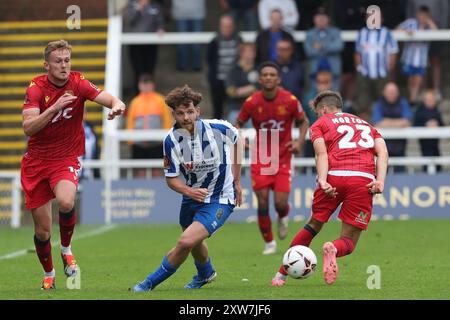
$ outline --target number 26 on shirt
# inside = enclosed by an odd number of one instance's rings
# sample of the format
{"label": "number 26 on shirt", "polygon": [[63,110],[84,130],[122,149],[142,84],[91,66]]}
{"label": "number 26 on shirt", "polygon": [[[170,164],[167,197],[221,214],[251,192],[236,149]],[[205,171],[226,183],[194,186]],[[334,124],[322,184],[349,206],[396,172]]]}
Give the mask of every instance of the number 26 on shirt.
{"label": "number 26 on shirt", "polygon": [[357,144],[364,148],[372,148],[374,145],[374,140],[371,135],[371,130],[369,126],[357,124],[355,126],[358,131],[361,131],[361,137],[359,141],[355,142],[351,141],[355,135],[355,131],[353,127],[346,125],[340,125],[336,130],[340,133],[344,135],[339,142],[339,149],[345,149],[356,148]]}
{"label": "number 26 on shirt", "polygon": [[74,109],[70,107],[59,111],[56,115],[52,120],[52,123],[54,123],[62,119],[62,118],[69,119],[73,116],[68,113]]}

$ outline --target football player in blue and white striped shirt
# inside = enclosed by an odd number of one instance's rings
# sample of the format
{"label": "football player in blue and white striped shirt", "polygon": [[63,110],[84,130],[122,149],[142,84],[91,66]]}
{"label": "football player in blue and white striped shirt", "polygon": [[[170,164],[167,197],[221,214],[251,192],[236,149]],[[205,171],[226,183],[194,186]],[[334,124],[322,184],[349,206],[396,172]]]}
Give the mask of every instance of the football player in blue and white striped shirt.
{"label": "football player in blue and white striped shirt", "polygon": [[[170,188],[183,195],[179,221],[183,231],[175,247],[166,254],[159,268],[152,273],[143,281],[134,287],[134,292],[152,291],[157,285],[172,275],[191,253],[194,258],[196,268],[198,272],[190,283],[184,286],[189,289],[199,288],[215,279],[217,274],[208,255],[208,247],[204,241],[221,227],[233,211],[235,205],[240,206],[242,197],[240,183],[241,162],[239,156],[242,151],[237,129],[227,122],[222,120],[206,120],[200,119],[200,109],[198,105],[202,99],[202,95],[185,85],[171,91],[166,98],[166,103],[172,110],[172,114],[176,122],[175,126],[169,131],[164,140],[164,169],[167,183]],[[180,173],[184,176],[186,183],[179,179]]]}
{"label": "football player in blue and white striped shirt", "polygon": [[[403,73],[408,77],[409,103],[416,103],[420,89],[421,89],[428,61],[429,41],[412,41],[405,43],[401,59]],[[399,25],[398,29],[406,31],[410,35],[419,30],[436,30],[437,26],[431,18],[429,8],[425,6],[420,6],[416,14],[416,18],[411,18],[406,20]]]}

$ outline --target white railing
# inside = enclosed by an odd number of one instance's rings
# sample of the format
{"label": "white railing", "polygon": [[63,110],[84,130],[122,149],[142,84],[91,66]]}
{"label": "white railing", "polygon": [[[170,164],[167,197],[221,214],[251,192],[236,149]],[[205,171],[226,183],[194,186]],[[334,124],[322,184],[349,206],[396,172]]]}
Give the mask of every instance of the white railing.
{"label": "white railing", "polygon": [[22,197],[21,194],[21,190],[20,173],[16,172],[0,171],[0,179],[11,179],[11,206],[10,225],[12,228],[16,228],[20,227],[21,222],[20,217],[21,219],[21,201]]}
{"label": "white railing", "polygon": [[[160,44],[165,45],[189,43],[190,44],[206,44],[210,42],[216,34],[216,32],[167,32],[161,35],[154,33],[122,33],[119,39],[122,45],[139,44]],[[396,40],[401,42],[416,41],[450,41],[450,29],[440,29],[442,30],[418,31],[411,35],[410,35],[403,31],[393,31],[393,35]],[[341,31],[341,37],[344,42],[356,42],[358,31],[354,31]],[[256,40],[257,32],[239,32],[244,41],[249,42],[253,42]],[[296,42],[303,42],[306,38],[306,31],[294,31],[292,34]]]}
{"label": "white railing", "polygon": [[[140,160],[124,159],[120,159],[120,143],[123,141],[157,141],[162,142],[167,133],[167,130],[117,130],[115,131],[105,132],[105,136],[109,136],[108,141],[114,142],[115,146],[111,149],[117,154],[109,154],[104,161],[89,161],[84,163],[84,167],[95,168],[103,168],[108,175],[112,172],[119,172],[120,169],[129,168],[162,168],[162,161],[157,159]],[[385,139],[428,139],[432,138],[437,139],[446,139],[450,138],[450,127],[431,128],[419,127],[413,127],[401,129],[377,129]],[[427,165],[429,174],[434,174],[436,170],[436,165],[446,165],[450,164],[450,156],[443,157],[402,157],[390,158],[389,165],[403,165],[407,166],[420,165]],[[292,163],[294,167],[315,167],[315,162],[313,158],[294,158]],[[241,129],[242,134],[244,138],[254,139],[256,133],[255,129]],[[250,165],[250,159],[245,158],[242,163],[245,168]],[[298,138],[299,131],[293,128],[292,135],[294,139]],[[306,138],[309,139],[309,133]]]}

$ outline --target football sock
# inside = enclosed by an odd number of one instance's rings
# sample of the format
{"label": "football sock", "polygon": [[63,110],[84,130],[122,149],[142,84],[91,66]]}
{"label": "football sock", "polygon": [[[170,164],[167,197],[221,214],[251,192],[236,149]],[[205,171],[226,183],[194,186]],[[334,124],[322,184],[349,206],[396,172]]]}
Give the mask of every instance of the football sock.
{"label": "football sock", "polygon": [[[313,239],[317,234],[317,233],[312,227],[307,224],[297,233],[297,234],[293,239],[291,242],[290,247],[292,247],[296,245],[302,245],[308,247],[309,247],[311,242]],[[279,272],[284,275],[288,275],[284,269],[283,265],[281,265],[279,271]]]}
{"label": "football sock", "polygon": [[175,273],[177,269],[170,264],[166,256],[164,256],[162,263],[159,268],[147,277],[147,280],[151,282],[152,286],[152,289]]}
{"label": "football sock", "polygon": [[282,210],[277,210],[277,211],[278,216],[280,219],[285,217],[289,214],[290,208],[290,204],[289,204]]}
{"label": "football sock", "polygon": [[72,255],[71,246],[66,247],[62,246],[61,247],[61,252],[65,255]]}
{"label": "football sock", "polygon": [[74,209],[73,207],[72,210],[66,213],[59,211],[59,221],[60,231],[61,245],[64,247],[69,247],[73,233],[73,232],[77,219]]}
{"label": "football sock", "polygon": [[51,272],[53,269],[53,265],[51,251],[51,246],[50,237],[46,240],[42,241],[38,239],[35,234],[34,239],[34,241],[37,255],[43,267],[45,272]]}
{"label": "football sock", "polygon": [[258,223],[260,231],[265,242],[268,243],[272,241],[273,239],[271,223],[271,219],[269,214],[267,210],[259,210],[258,208]]}
{"label": "football sock", "polygon": [[336,257],[340,257],[348,255],[352,253],[355,247],[355,246],[351,238],[347,237],[342,237],[333,241],[333,244],[337,250]]}
{"label": "football sock", "polygon": [[45,272],[44,275],[46,277],[55,277],[56,274],[54,269],[51,269],[53,270],[49,272]]}
{"label": "football sock", "polygon": [[208,256],[208,260],[207,263],[203,265],[201,264],[196,260],[195,261],[195,265],[197,269],[198,273],[198,275],[201,279],[205,279],[211,275],[214,271],[210,258]]}

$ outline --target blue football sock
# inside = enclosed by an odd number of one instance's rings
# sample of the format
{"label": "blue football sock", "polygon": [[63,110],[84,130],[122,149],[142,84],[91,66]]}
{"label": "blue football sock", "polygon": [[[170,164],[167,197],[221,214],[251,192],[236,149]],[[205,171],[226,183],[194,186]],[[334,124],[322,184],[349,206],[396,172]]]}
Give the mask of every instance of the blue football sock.
{"label": "blue football sock", "polygon": [[211,259],[209,257],[207,263],[203,265],[198,262],[198,261],[194,259],[196,268],[197,268],[198,274],[199,277],[203,279],[204,279],[210,276],[214,271],[214,269],[211,263]]}
{"label": "blue football sock", "polygon": [[157,285],[165,280],[175,273],[177,269],[172,266],[168,261],[166,256],[164,256],[162,263],[159,268],[147,277],[147,280],[151,282],[152,286],[152,288],[156,287]]}

